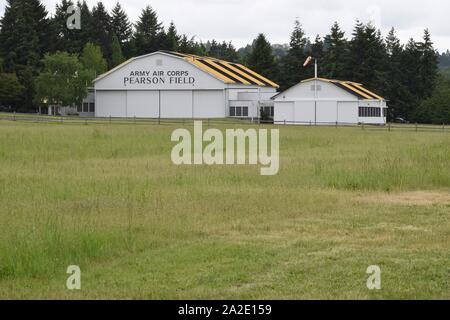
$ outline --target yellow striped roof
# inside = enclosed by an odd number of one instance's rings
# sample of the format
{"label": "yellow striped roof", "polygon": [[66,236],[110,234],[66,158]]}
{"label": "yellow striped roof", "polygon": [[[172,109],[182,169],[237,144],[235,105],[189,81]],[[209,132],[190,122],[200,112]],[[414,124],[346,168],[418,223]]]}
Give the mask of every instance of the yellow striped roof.
{"label": "yellow striped roof", "polygon": [[337,80],[322,78],[312,78],[304,80],[300,82],[303,83],[312,81],[317,80],[326,82],[331,83],[352,94],[363,100],[385,100],[384,98],[371,91],[367,89],[360,83],[349,81],[345,81]]}
{"label": "yellow striped roof", "polygon": [[183,58],[200,69],[212,75],[227,84],[234,84],[255,85],[279,88],[279,85],[265,77],[240,64],[209,57],[203,57],[195,55],[168,51],[161,51],[161,52]]}

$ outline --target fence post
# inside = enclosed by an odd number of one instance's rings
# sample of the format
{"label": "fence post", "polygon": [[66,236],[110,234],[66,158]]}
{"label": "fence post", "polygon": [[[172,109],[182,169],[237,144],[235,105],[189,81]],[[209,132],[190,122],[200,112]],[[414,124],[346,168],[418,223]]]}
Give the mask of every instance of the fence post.
{"label": "fence post", "polygon": [[110,125],[112,122],[112,116],[110,114],[109,121]]}
{"label": "fence post", "polygon": [[443,129],[442,127],[444,133],[445,131],[445,123],[443,123]]}
{"label": "fence post", "polygon": [[13,121],[16,121],[16,113],[14,110],[13,117]]}
{"label": "fence post", "polygon": [[336,128],[338,128],[338,121],[336,121]]}
{"label": "fence post", "polygon": [[365,129],[364,124],[364,122],[362,122],[362,127],[361,125],[362,129],[363,131]]}
{"label": "fence post", "polygon": [[391,123],[388,123],[388,130],[390,133],[391,129]]}
{"label": "fence post", "polygon": [[415,131],[418,132],[418,123],[416,123],[415,126]]}

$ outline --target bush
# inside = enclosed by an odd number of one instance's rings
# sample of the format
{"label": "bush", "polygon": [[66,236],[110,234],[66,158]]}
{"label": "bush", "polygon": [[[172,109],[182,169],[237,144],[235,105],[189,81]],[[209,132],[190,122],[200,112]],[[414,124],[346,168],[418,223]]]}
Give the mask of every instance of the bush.
{"label": "bush", "polygon": [[439,124],[450,124],[450,81],[445,81],[442,79],[440,84],[437,87],[431,97],[423,101],[415,111],[414,114],[414,119],[418,122],[422,123]]}

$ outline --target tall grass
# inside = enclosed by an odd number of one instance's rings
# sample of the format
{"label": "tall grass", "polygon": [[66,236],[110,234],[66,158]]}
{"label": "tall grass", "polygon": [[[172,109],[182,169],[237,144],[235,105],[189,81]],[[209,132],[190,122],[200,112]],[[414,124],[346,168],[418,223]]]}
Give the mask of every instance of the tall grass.
{"label": "tall grass", "polygon": [[[388,222],[405,224],[417,222],[421,227],[435,229],[435,238],[421,238],[421,245],[435,243],[438,256],[449,239],[443,228],[448,225],[448,207],[413,209],[421,214],[438,212],[442,215],[424,220],[417,216],[400,213],[401,223],[390,214],[400,209],[386,205],[356,204],[352,200],[357,194],[419,190],[450,190],[450,134],[442,133],[364,131],[352,128],[314,128],[282,127],[280,138],[280,173],[272,178],[259,176],[259,167],[244,166],[192,167],[175,167],[170,160],[172,126],[54,125],[1,122],[0,127],[0,283],[15,283],[29,279],[64,279],[67,265],[80,265],[83,270],[108,270],[128,288],[120,297],[184,297],[173,293],[181,287],[198,297],[217,297],[218,292],[236,298],[234,283],[248,283],[243,297],[261,297],[258,293],[274,294],[273,298],[292,297],[294,291],[269,286],[271,281],[289,281],[300,276],[293,266],[300,261],[291,261],[292,256],[317,254],[331,246],[343,245],[343,259],[348,257],[350,250],[373,246],[369,239],[376,234],[370,228]],[[414,243],[413,238],[397,237],[390,228],[380,227],[389,240],[382,242],[394,247],[408,246],[404,240]],[[161,293],[142,294],[142,282],[160,286]],[[315,269],[322,261],[315,256],[310,256],[308,268]],[[189,278],[186,282],[168,276],[179,271]],[[252,281],[263,283],[256,292],[250,289]],[[154,274],[144,279],[137,276],[151,269]],[[91,291],[107,294],[100,284]],[[125,263],[111,269],[110,263],[117,261]],[[355,268],[366,263],[359,260],[354,262]],[[273,267],[281,273],[279,277],[272,273]],[[0,290],[0,296],[15,294]],[[202,257],[203,261],[193,261],[195,255]],[[382,256],[389,260],[391,256],[385,252]],[[351,272],[334,270],[342,275]],[[38,286],[30,292],[40,292]],[[181,265],[188,269],[181,271]]]}

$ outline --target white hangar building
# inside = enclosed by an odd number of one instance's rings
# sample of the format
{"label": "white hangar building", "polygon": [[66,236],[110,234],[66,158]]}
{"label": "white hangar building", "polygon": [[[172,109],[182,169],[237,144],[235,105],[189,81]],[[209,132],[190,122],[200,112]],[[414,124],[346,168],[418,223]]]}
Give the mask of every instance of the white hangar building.
{"label": "white hangar building", "polygon": [[273,97],[275,102],[274,111],[274,120],[278,125],[283,123],[303,125],[314,124],[356,124],[360,123],[369,124],[386,124],[386,116],[388,107],[384,98],[363,87],[363,85],[356,82],[332,80],[320,78],[311,78],[304,81]]}
{"label": "white hangar building", "polygon": [[274,101],[270,98],[275,95],[278,85],[270,80],[241,65],[212,58],[164,51],[159,51],[154,53],[133,58],[95,79],[94,84],[95,106],[87,105],[86,110],[97,117],[129,117],[152,118],[223,118],[227,117],[252,118],[259,118],[260,107],[272,109],[264,111],[273,111]]}

